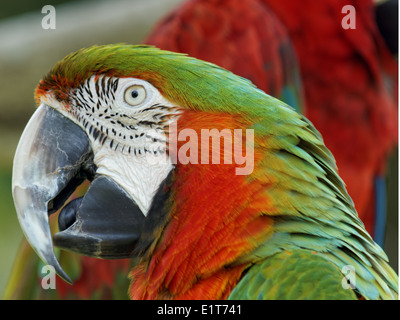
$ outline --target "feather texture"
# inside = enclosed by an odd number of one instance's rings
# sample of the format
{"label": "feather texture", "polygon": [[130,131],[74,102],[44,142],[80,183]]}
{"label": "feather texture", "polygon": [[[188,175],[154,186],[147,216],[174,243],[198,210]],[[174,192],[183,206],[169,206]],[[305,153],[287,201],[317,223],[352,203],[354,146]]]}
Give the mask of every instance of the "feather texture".
{"label": "feather texture", "polygon": [[[190,164],[177,163],[168,186],[171,190],[166,207],[168,215],[162,228],[158,228],[152,244],[146,246],[140,263],[131,273],[130,297],[143,299],[166,298],[227,298],[236,284],[252,276],[257,268],[267,268],[256,279],[263,279],[271,266],[280,265],[287,251],[289,262],[281,265],[290,269],[293,261],[299,277],[307,279],[303,286],[286,287],[286,298],[305,295],[310,287],[307,282],[321,281],[319,276],[326,275],[325,283],[337,286],[344,266],[353,266],[358,279],[354,291],[343,293],[343,297],[359,297],[367,299],[393,299],[397,297],[397,275],[388,265],[386,255],[367,233],[337,172],[334,158],[323,142],[321,135],[306,118],[287,105],[256,88],[251,82],[215,65],[180,54],[164,51],[148,46],[111,45],[88,48],[71,55],[57,65],[41,82],[37,91],[37,97],[49,90],[57,92],[59,97],[65,96],[79,84],[79,79],[104,73],[116,77],[137,77],[154,85],[170,101],[183,109],[177,124],[178,133],[188,127],[200,136],[203,129],[254,130],[254,170],[248,176],[235,174],[236,164]],[[325,285],[315,284],[309,297],[332,297],[333,288],[325,290]],[[178,142],[178,149],[184,144],[201,150],[201,144],[190,140]],[[249,288],[252,298],[257,290],[255,284]],[[242,141],[242,152],[249,142],[245,137]],[[240,284],[232,297],[240,297]],[[170,149],[170,155],[177,151]]]}

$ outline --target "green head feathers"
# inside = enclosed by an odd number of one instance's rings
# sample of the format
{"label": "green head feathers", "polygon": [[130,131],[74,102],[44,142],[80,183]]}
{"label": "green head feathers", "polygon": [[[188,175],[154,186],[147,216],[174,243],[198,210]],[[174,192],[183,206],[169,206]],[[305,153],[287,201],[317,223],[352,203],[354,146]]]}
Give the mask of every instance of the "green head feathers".
{"label": "green head feathers", "polygon": [[117,44],[111,45],[95,46],[80,50],[67,56],[55,65],[39,84],[36,93],[37,98],[42,93],[52,90],[60,100],[68,99],[69,90],[78,86],[85,80],[94,75],[105,74],[109,76],[138,78],[149,82],[154,86],[169,100],[189,109],[223,111],[227,110],[226,105],[231,110],[243,111],[241,106],[250,104],[259,105],[255,100],[260,99],[264,101],[261,105],[265,105],[265,101],[269,97],[260,90],[256,90],[251,82],[213,64],[193,58],[183,54],[166,51],[150,46]]}

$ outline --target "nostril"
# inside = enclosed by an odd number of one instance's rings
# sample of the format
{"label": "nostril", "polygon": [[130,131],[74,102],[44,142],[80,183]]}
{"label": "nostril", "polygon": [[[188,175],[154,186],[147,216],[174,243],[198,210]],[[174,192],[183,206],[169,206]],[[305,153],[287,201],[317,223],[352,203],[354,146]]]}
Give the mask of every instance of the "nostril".
{"label": "nostril", "polygon": [[83,197],[81,197],[73,200],[66,205],[64,207],[61,211],[58,218],[58,222],[60,231],[63,231],[69,228],[76,220],[76,214],[81,204]]}

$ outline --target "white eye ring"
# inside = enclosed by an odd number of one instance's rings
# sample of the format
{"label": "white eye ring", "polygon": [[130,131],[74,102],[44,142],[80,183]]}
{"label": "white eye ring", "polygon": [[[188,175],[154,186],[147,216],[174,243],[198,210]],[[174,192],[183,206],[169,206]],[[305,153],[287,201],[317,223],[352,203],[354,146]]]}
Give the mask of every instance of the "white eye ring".
{"label": "white eye ring", "polygon": [[140,104],[145,100],[147,95],[144,87],[140,85],[132,85],[125,90],[124,98],[126,103],[127,103],[132,106],[136,106]]}

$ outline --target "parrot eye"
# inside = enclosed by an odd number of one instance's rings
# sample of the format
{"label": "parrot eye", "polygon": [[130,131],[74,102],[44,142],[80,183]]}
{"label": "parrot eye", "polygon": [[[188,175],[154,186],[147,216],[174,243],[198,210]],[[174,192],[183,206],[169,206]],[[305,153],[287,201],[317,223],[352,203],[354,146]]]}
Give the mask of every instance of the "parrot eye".
{"label": "parrot eye", "polygon": [[128,87],[125,92],[124,99],[125,97],[125,102],[132,106],[135,106],[141,104],[146,98],[146,91],[144,87],[139,85],[134,85],[129,87]]}

